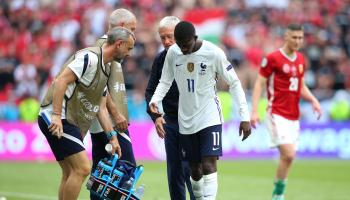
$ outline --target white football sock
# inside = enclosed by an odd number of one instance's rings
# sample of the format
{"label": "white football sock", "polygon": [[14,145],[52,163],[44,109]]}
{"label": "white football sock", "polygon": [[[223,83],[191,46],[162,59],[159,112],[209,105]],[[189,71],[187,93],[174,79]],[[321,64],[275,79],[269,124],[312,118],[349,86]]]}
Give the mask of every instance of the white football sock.
{"label": "white football sock", "polygon": [[196,199],[197,200],[204,200],[203,195],[203,189],[204,181],[203,176],[200,180],[196,181],[191,178],[193,177],[190,177],[190,180],[192,185],[193,193]]}
{"label": "white football sock", "polygon": [[204,183],[203,192],[204,200],[215,200],[216,198],[218,186],[217,177],[217,172],[214,173],[206,175],[203,175]]}

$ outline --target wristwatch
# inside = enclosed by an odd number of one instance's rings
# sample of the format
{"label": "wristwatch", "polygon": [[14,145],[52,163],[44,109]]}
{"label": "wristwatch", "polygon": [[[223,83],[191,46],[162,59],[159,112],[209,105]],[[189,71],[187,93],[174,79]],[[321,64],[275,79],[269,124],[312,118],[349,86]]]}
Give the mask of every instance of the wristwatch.
{"label": "wristwatch", "polygon": [[117,135],[117,132],[114,130],[113,130],[109,132],[108,131],[107,136],[108,140],[109,140],[113,137],[111,136]]}

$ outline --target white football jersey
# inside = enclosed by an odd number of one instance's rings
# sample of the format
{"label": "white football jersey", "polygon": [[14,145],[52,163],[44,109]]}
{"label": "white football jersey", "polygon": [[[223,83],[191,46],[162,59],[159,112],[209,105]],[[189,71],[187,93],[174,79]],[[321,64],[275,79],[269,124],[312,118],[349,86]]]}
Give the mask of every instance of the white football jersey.
{"label": "white football jersey", "polygon": [[240,112],[241,121],[249,121],[250,119],[246,98],[240,82],[231,64],[227,59],[225,53],[217,46],[207,41],[203,41],[202,45],[199,50],[188,55],[183,55],[177,44],[172,45],[169,49],[165,59],[164,65],[160,81],[152,98],[150,103],[154,102],[159,104],[167,93],[174,79],[176,81],[179,91],[179,110],[178,115],[180,134],[193,134],[207,127],[224,123],[222,115],[220,102],[217,96],[216,91],[217,76],[222,77],[230,86],[230,92],[238,103]]}

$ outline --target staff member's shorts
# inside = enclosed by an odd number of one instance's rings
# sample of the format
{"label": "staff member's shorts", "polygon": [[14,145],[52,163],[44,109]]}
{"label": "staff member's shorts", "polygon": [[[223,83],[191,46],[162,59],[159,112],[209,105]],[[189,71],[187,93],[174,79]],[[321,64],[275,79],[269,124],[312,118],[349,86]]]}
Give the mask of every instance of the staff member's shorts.
{"label": "staff member's shorts", "polygon": [[56,136],[52,135],[52,134],[48,129],[48,127],[44,120],[40,115],[38,118],[38,123],[39,127],[46,138],[57,161],[61,161],[65,159],[64,158],[69,156],[80,152],[85,150],[85,148],[83,144],[83,139],[79,128],[69,123],[66,119],[62,119],[62,121],[64,136],[60,138]]}

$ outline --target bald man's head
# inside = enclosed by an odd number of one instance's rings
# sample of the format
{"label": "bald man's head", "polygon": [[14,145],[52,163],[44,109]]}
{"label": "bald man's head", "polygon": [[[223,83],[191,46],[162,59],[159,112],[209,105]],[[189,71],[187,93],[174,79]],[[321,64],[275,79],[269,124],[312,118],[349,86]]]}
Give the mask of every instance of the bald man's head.
{"label": "bald man's head", "polygon": [[122,8],[114,10],[110,15],[109,20],[109,30],[118,26],[120,26],[128,29],[133,32],[136,30],[137,22],[136,18],[134,14],[128,10],[123,8]]}

